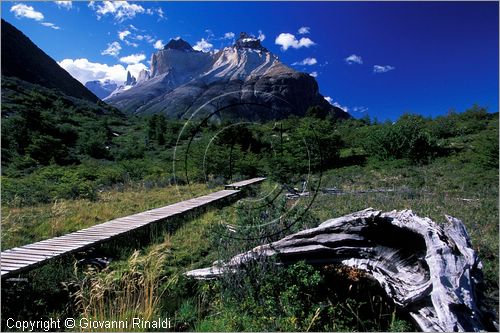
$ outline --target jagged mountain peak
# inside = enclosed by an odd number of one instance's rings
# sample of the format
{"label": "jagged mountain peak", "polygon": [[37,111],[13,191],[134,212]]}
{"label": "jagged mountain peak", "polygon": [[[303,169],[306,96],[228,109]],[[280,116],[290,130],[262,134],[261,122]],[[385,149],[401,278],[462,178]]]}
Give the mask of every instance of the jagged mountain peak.
{"label": "jagged mountain peak", "polygon": [[150,79],[150,71],[146,69],[144,69],[140,71],[137,78],[137,83],[143,82],[149,79]]}
{"label": "jagged mountain peak", "polygon": [[127,71],[127,78],[125,82],[125,85],[134,85],[136,83],[136,79],[135,77],[131,75],[130,71]]}
{"label": "jagged mountain peak", "polygon": [[176,39],[171,39],[164,47],[164,49],[181,50],[179,51],[193,52],[194,50],[190,44],[182,39],[183,38],[174,38]]}
{"label": "jagged mountain peak", "polygon": [[240,35],[239,39],[235,41],[234,47],[238,48],[239,49],[251,49],[258,50],[266,52],[269,52],[266,48],[261,45],[261,40],[256,37],[252,35],[245,32],[241,32]]}
{"label": "jagged mountain peak", "polygon": [[[331,106],[319,93],[317,83],[313,77],[305,73],[300,73],[280,62],[278,57],[261,45],[260,39],[243,31],[233,45],[216,52],[208,52],[194,51],[188,43],[180,39],[171,40],[163,49],[153,54],[151,58],[151,66],[149,71],[141,73],[134,85],[126,86],[110,95],[105,101],[124,111],[138,114],[161,112],[173,117],[180,117],[188,111],[204,106],[204,113],[215,105],[222,105],[235,102],[235,98],[245,102],[257,102],[268,103],[273,109],[263,117],[273,118],[289,114],[304,115],[308,107],[318,105],[330,111],[341,119],[349,116]],[[247,111],[249,118],[255,117],[250,107]],[[207,107],[206,102],[215,101],[213,105]]]}

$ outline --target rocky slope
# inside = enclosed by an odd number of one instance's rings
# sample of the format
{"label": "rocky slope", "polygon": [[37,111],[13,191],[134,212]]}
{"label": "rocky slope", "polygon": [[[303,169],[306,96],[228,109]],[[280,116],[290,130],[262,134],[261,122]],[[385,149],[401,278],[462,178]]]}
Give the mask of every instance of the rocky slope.
{"label": "rocky slope", "polygon": [[[181,39],[170,41],[164,48],[152,56],[150,71],[141,73],[133,85],[127,89],[119,89],[106,99],[108,103],[126,112],[139,114],[162,113],[172,117],[188,117],[199,109],[199,114],[211,114],[222,108],[226,108],[226,115],[239,115],[247,119],[269,119],[286,117],[291,114],[304,115],[309,106],[318,105],[328,110],[337,118],[348,118],[349,114],[329,104],[319,92],[316,80],[308,74],[298,72],[281,63],[277,57],[260,44],[260,40],[243,32],[233,46],[225,48],[215,53],[196,51],[186,42]],[[214,114],[214,118],[224,118],[221,112]]]}
{"label": "rocky slope", "polygon": [[9,77],[14,77],[33,84],[37,84],[46,88],[59,90],[67,95],[87,100],[96,103],[99,99],[79,82],[63,69],[55,61],[39,48],[27,37],[20,31],[9,23],[2,19],[1,24],[1,54],[2,52],[1,62],[2,76]]}

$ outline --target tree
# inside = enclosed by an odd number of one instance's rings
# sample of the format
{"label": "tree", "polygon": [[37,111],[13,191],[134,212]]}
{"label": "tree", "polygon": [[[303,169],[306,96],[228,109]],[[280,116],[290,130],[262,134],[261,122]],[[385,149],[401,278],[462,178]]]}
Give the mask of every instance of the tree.
{"label": "tree", "polygon": [[26,149],[27,154],[33,159],[39,163],[45,165],[50,164],[48,163],[59,161],[64,158],[67,153],[66,147],[62,144],[61,140],[48,135],[38,134],[33,137],[30,145]]}
{"label": "tree", "polygon": [[108,157],[108,152],[106,144],[106,136],[104,131],[85,133],[79,143],[80,149],[81,152],[91,157],[99,159],[103,159]]}
{"label": "tree", "polygon": [[328,111],[323,108],[320,106],[310,106],[306,112],[306,116],[323,120],[328,116]]}
{"label": "tree", "polygon": [[148,119],[147,130],[147,137],[150,142],[155,142],[159,145],[163,146],[166,142],[165,136],[167,128],[167,122],[164,114],[155,114],[150,118]]}
{"label": "tree", "polygon": [[166,120],[165,115],[161,114],[157,116],[156,133],[156,139],[159,145],[165,145],[165,134],[167,126],[166,125]]}
{"label": "tree", "polygon": [[156,133],[157,115],[155,114],[150,118],[148,119],[147,132],[147,136],[149,141],[151,142],[155,140],[156,140]]}

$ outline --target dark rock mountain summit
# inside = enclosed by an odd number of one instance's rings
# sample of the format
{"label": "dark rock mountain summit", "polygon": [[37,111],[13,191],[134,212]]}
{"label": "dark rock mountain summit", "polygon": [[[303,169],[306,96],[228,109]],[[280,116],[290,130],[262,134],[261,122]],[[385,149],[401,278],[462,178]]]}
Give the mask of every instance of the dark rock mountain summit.
{"label": "dark rock mountain summit", "polygon": [[[245,118],[252,119],[268,119],[285,117],[291,114],[304,115],[310,106],[319,106],[328,111],[336,118],[350,118],[349,114],[327,102],[319,92],[318,85],[315,79],[307,73],[298,72],[280,62],[277,57],[261,45],[260,39],[242,32],[240,37],[233,46],[227,47],[217,52],[204,52],[194,50],[188,43],[181,39],[171,40],[163,49],[152,55],[150,70],[141,72],[135,82],[122,86],[105,99],[106,102],[128,113],[139,114],[164,113],[168,116],[178,118],[191,115],[199,109],[200,114],[210,114],[219,109],[234,106],[232,112],[237,112]],[[260,108],[260,114],[255,113]],[[127,83],[134,81],[127,79]]]}
{"label": "dark rock mountain summit", "polygon": [[182,51],[191,52],[195,52],[195,51],[191,46],[190,44],[180,38],[178,39],[174,39],[170,40],[168,44],[164,46],[164,49],[174,49]]}
{"label": "dark rock mountain summit", "polygon": [[93,102],[99,101],[99,98],[92,93],[63,69],[49,56],[39,48],[27,37],[20,31],[9,23],[2,19],[1,22],[1,75],[7,77],[15,77],[24,81],[42,86],[46,88],[59,90],[67,95],[87,100]]}

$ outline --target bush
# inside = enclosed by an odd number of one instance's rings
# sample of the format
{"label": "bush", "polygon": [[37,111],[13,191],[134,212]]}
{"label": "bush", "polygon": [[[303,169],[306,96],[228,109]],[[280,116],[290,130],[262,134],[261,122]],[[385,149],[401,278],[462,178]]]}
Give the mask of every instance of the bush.
{"label": "bush", "polygon": [[475,105],[461,113],[457,113],[453,110],[448,112],[447,116],[440,116],[433,120],[429,121],[428,128],[431,134],[437,138],[448,138],[456,136],[461,136],[478,132],[485,129],[491,116],[485,108]]}
{"label": "bush", "polygon": [[498,170],[499,164],[499,149],[498,126],[498,115],[488,126],[487,130],[481,132],[473,142],[473,149],[477,156],[475,160],[478,165],[483,168],[494,169]]}
{"label": "bush", "polygon": [[462,135],[469,134],[477,132],[486,128],[490,117],[486,109],[477,105],[473,105],[471,108],[462,113],[453,115],[456,117],[456,123],[458,135]]}
{"label": "bush", "polygon": [[406,158],[413,162],[426,162],[436,154],[437,149],[437,145],[436,141],[425,128],[425,120],[420,116],[407,114],[402,116],[396,123],[387,123],[383,125],[378,125],[368,132],[366,137],[363,143],[363,147],[368,154],[376,157],[382,160]]}
{"label": "bush", "polygon": [[413,326],[396,314],[394,305],[384,297],[384,291],[371,280],[365,277],[361,271],[340,266],[314,267],[303,262],[298,262],[287,267],[279,266],[271,259],[262,259],[246,266],[236,273],[227,273],[223,279],[211,284],[202,284],[200,289],[201,309],[208,309],[203,318],[195,327],[199,330],[240,331],[342,331],[346,330],[369,331],[373,330],[378,331],[401,328],[412,330]]}
{"label": "bush", "polygon": [[340,150],[344,144],[340,137],[335,131],[333,124],[330,121],[307,117],[306,118],[298,119],[291,118],[283,122],[284,132],[281,131],[281,125],[276,135],[276,139],[273,145],[275,151],[268,158],[267,164],[269,169],[268,174],[270,174],[277,180],[281,182],[289,183],[301,178],[305,175],[311,172],[318,172],[328,168],[332,168],[340,164]]}
{"label": "bush", "polygon": [[130,135],[123,135],[114,139],[113,141],[114,145],[111,149],[111,153],[114,159],[119,161],[124,160],[145,158],[146,147],[144,138],[137,134],[133,133]]}

